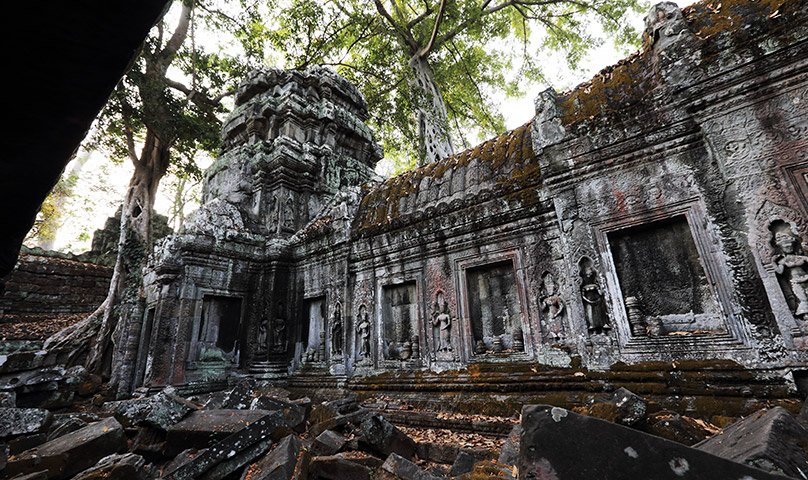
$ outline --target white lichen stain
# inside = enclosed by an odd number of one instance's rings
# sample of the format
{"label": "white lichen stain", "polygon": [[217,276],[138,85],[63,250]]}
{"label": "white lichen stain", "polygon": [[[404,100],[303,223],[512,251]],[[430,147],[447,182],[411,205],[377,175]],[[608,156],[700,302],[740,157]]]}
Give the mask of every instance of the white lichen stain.
{"label": "white lichen stain", "polygon": [[554,406],[551,410],[551,415],[553,419],[555,422],[559,422],[562,418],[566,417],[568,414],[567,410],[561,408],[555,407]]}
{"label": "white lichen stain", "polygon": [[669,463],[671,470],[678,476],[684,476],[689,470],[689,464],[686,459],[680,458],[673,458]]}
{"label": "white lichen stain", "polygon": [[634,458],[638,458],[638,454],[636,450],[629,446],[625,448],[624,451],[629,457]]}

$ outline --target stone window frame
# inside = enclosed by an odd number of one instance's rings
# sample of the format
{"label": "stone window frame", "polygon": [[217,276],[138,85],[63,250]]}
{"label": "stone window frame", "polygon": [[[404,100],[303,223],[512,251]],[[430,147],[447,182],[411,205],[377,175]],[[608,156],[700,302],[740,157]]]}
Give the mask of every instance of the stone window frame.
{"label": "stone window frame", "polygon": [[718,342],[732,350],[747,348],[750,344],[750,333],[747,327],[736,314],[737,308],[732,299],[733,289],[729,280],[730,276],[727,264],[719,260],[720,251],[717,243],[709,231],[713,227],[707,217],[703,205],[697,197],[670,204],[656,211],[638,214],[620,215],[591,224],[597,252],[601,262],[605,284],[608,292],[607,299],[614,323],[613,327],[617,337],[619,349],[630,353],[634,351],[646,353],[671,344],[681,343],[679,336],[639,337],[632,337],[622,292],[607,234],[629,228],[638,227],[684,215],[703,268],[719,311],[720,320],[725,328],[727,333],[711,334],[696,334],[685,336],[687,341],[709,345]]}
{"label": "stone window frame", "polygon": [[486,360],[474,355],[473,331],[471,326],[470,311],[467,286],[467,270],[508,261],[512,262],[518,297],[520,305],[524,342],[524,352],[515,355],[520,355],[519,360],[532,360],[535,356],[533,341],[534,323],[527,298],[527,282],[525,276],[525,269],[524,254],[519,247],[510,248],[480,253],[476,255],[468,255],[454,260],[454,271],[458,305],[457,317],[460,329],[459,333],[461,356],[461,360],[465,363],[474,363]]}
{"label": "stone window frame", "polygon": [[[239,322],[243,326],[245,321],[246,309],[245,300],[247,297],[247,291],[221,289],[206,287],[197,287],[193,300],[194,306],[194,312],[193,316],[190,320],[191,324],[191,336],[188,346],[188,350],[186,362],[186,370],[195,370],[199,361],[199,332],[201,325],[201,319],[204,306],[204,300],[205,296],[209,296],[238,298],[242,301]],[[240,348],[236,365],[240,365],[244,352],[244,345],[240,345]]]}
{"label": "stone window frame", "polygon": [[790,187],[795,193],[799,201],[800,206],[805,214],[808,215],[808,162],[801,161],[795,164],[782,167],[786,180]]}
{"label": "stone window frame", "polygon": [[[394,369],[401,367],[401,361],[397,359],[384,359],[383,354],[384,331],[383,320],[383,306],[384,288],[398,286],[409,283],[415,283],[415,294],[417,309],[416,313],[417,319],[417,328],[421,343],[421,358],[417,359],[425,364],[429,361],[423,357],[425,334],[426,336],[425,324],[424,277],[422,273],[395,273],[376,277],[375,297],[372,315],[374,332],[370,334],[375,338],[375,342],[371,347],[371,356],[374,360],[374,364],[377,368]],[[354,329],[354,338],[358,335]],[[358,344],[355,351],[358,352]]]}

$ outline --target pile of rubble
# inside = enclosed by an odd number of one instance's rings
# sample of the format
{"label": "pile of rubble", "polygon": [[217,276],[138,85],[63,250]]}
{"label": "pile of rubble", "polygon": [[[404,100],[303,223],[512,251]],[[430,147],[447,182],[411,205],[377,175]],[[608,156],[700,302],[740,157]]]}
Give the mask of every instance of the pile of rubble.
{"label": "pile of rubble", "polygon": [[246,381],[229,390],[184,398],[169,387],[152,396],[102,403],[90,412],[55,413],[43,408],[18,408],[13,394],[0,396],[0,474],[3,478],[23,480],[54,479],[178,480],[195,479],[277,480],[304,479],[358,480],[383,479],[427,480],[443,478],[467,479],[682,478],[805,478],[808,471],[808,431],[790,412],[778,406],[735,422],[691,447],[647,432],[685,431],[681,417],[667,419],[671,426],[667,431],[656,426],[666,417],[648,414],[648,402],[624,389],[581,410],[582,414],[550,406],[525,406],[520,424],[515,425],[500,450],[474,449],[443,443],[416,442],[377,410],[360,403],[352,396],[315,404],[307,398],[290,399],[288,391],[271,387],[260,387]]}

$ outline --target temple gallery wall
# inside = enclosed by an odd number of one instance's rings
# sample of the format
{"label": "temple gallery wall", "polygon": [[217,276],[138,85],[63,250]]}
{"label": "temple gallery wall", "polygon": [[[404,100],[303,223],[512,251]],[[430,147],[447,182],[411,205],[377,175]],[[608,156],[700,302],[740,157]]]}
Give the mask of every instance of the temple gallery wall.
{"label": "temple gallery wall", "polygon": [[781,2],[777,15],[763,14],[768,5],[731,1],[732,22],[701,3],[680,11],[673,3],[658,4],[648,16],[644,48],[571,92],[544,91],[535,100],[536,116],[526,124],[460,154],[383,181],[371,170],[383,154],[368,126],[366,104],[356,88],[328,69],[254,71],[240,86],[234,112],[223,128],[222,154],[206,173],[203,204],[181,231],[161,242],[148,270],[148,309],[145,317],[125,327],[114,360],[124,379],[122,389],[220,382],[234,372],[261,378],[281,378],[306,371],[342,379],[388,371],[453,369],[477,363],[574,365],[600,370],[618,362],[726,359],[756,369],[799,369],[807,366],[808,316],[808,182],[808,6],[803,2]]}

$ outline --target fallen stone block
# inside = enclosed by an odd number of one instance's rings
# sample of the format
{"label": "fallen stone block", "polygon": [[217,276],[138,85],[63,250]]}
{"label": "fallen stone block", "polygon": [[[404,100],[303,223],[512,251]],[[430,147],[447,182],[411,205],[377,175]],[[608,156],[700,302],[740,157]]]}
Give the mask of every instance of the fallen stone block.
{"label": "fallen stone block", "polygon": [[202,410],[193,412],[181,421],[169,428],[166,439],[165,456],[173,456],[184,450],[191,448],[199,449],[208,447],[249,425],[274,412],[259,410]]}
{"label": "fallen stone block", "polygon": [[131,443],[130,452],[137,454],[145,458],[148,463],[153,463],[159,460],[163,457],[163,452],[165,448],[166,432],[152,427],[144,426],[138,428],[138,431]]}
{"label": "fallen stone block", "polygon": [[309,466],[309,474],[311,479],[336,480],[369,480],[377,477],[372,477],[373,470],[367,466],[358,463],[339,455],[330,456],[313,457]]}
{"label": "fallen stone block", "polygon": [[281,440],[267,455],[257,462],[249,466],[241,476],[241,480],[292,480],[294,476],[301,448],[301,441],[294,435],[288,435]]}
{"label": "fallen stone block", "polygon": [[808,478],[808,454],[805,449],[808,444],[808,429],[801,425],[790,412],[781,407],[776,407],[768,410],[761,410],[726,427],[718,433],[693,446],[697,449],[733,461],[750,465],[774,473],[780,473],[796,478]]}
{"label": "fallen stone block", "polygon": [[522,433],[518,469],[520,478],[548,479],[605,478],[612,480],[631,480],[649,478],[657,480],[702,480],[753,478],[757,480],[783,480],[780,476],[712,455],[705,452],[623,426],[595,418],[579,415],[561,408],[544,405],[522,407]]}
{"label": "fallen stone block", "polygon": [[43,444],[48,440],[48,436],[42,432],[38,434],[21,435],[8,441],[11,455],[17,455],[25,451]]}
{"label": "fallen stone block", "polygon": [[455,445],[442,444],[438,443],[416,443],[416,453],[419,459],[426,460],[430,462],[452,465],[456,459],[461,449]]}
{"label": "fallen stone block", "polygon": [[268,396],[263,395],[253,398],[248,408],[254,410],[260,410],[273,411],[278,410],[282,411],[290,426],[296,431],[300,433],[304,432],[306,427],[306,409],[304,405],[297,404]]}
{"label": "fallen stone block", "polygon": [[38,471],[31,473],[22,475],[14,476],[12,480],[48,480],[48,476],[47,471]]}
{"label": "fallen stone block", "polygon": [[16,395],[14,391],[0,391],[0,408],[16,408]]}
{"label": "fallen stone block", "polygon": [[518,464],[520,439],[522,430],[521,424],[517,424],[512,429],[504,443],[497,461],[503,465],[514,466]]}
{"label": "fallen stone block", "polygon": [[115,454],[102,458],[96,465],[81,472],[70,480],[95,480],[107,478],[117,480],[147,480],[147,472],[145,468],[146,461],[138,455],[131,453],[124,454]]}
{"label": "fallen stone block", "polygon": [[648,423],[642,426],[641,430],[647,433],[676,442],[686,445],[691,446],[703,440],[712,434],[706,428],[691,418],[682,416],[674,412],[662,411],[656,413],[649,418]]}
{"label": "fallen stone block", "polygon": [[416,446],[414,441],[402,431],[379,415],[374,415],[361,423],[360,427],[356,433],[359,443],[360,448],[369,452],[374,453],[383,458],[395,453],[407,459],[414,458],[416,451]]}
{"label": "fallen stone block", "polygon": [[387,458],[379,470],[379,474],[376,478],[383,480],[391,479],[410,480],[438,480],[439,478],[423,470],[411,461],[392,452]]}
{"label": "fallen stone block", "polygon": [[326,402],[313,407],[310,417],[311,426],[309,430],[312,436],[315,437],[326,430],[337,430],[351,425],[355,427],[359,426],[363,421],[371,416],[371,412],[358,404],[355,398],[347,398]]}
{"label": "fallen stone block", "polygon": [[460,452],[448,473],[448,475],[453,477],[461,475],[469,472],[473,469],[475,464],[479,461],[478,459],[465,452]]}
{"label": "fallen stone block", "polygon": [[70,417],[58,422],[55,420],[49,431],[47,439],[49,441],[85,427],[88,423],[81,419],[76,417]]}
{"label": "fallen stone block", "polygon": [[248,380],[243,380],[230,390],[226,394],[222,402],[221,409],[249,409],[252,401],[256,396],[255,388],[252,382]]}
{"label": "fallen stone block", "polygon": [[0,408],[0,438],[6,438],[24,434],[30,434],[46,432],[53,420],[53,416],[48,410],[33,408]]}
{"label": "fallen stone block", "polygon": [[170,387],[150,397],[113,402],[109,402],[112,408],[108,407],[121,424],[126,428],[142,425],[149,425],[165,431],[185,417],[189,412],[197,410],[197,406],[175,394]]}
{"label": "fallen stone block", "polygon": [[345,437],[337,433],[330,430],[326,430],[316,437],[311,448],[312,455],[319,456],[327,456],[336,454],[344,447],[347,441]]}
{"label": "fallen stone block", "polygon": [[0,473],[6,467],[10,453],[10,449],[8,444],[0,444]]}
{"label": "fallen stone block", "polygon": [[629,426],[635,426],[640,424],[645,420],[648,408],[648,402],[642,398],[625,388],[621,387],[614,392],[609,397],[597,399],[588,409],[588,415],[624,425]]}
{"label": "fallen stone block", "polygon": [[[163,478],[167,480],[182,480],[202,478],[209,480],[223,478],[251,461],[270,447],[272,442],[292,433],[281,412],[277,411],[267,414],[213,445],[205,451],[198,454],[187,463],[168,473]],[[224,463],[224,467],[214,468]]]}
{"label": "fallen stone block", "polygon": [[70,477],[94,465],[103,457],[125,450],[127,445],[122,426],[113,418],[107,418],[48,442],[35,449],[29,450],[10,460],[6,468],[6,475],[11,476],[15,474],[41,470],[47,471],[47,475],[50,480]]}

